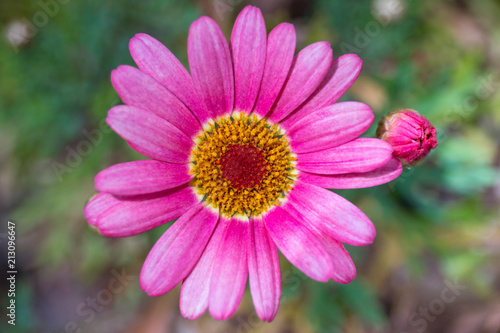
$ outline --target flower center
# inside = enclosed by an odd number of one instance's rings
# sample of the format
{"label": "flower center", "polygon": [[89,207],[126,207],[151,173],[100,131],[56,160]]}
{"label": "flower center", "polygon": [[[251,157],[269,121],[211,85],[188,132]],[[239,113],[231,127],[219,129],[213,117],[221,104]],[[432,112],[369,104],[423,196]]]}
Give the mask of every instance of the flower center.
{"label": "flower center", "polygon": [[267,163],[264,157],[264,153],[252,144],[245,145],[237,144],[236,145],[230,144],[217,162],[220,166],[221,174],[222,178],[228,180],[235,189],[239,190],[243,188],[253,188],[260,184],[261,181],[267,173],[266,167]]}
{"label": "flower center", "polygon": [[243,112],[236,116],[218,118],[214,123],[209,123],[209,128],[200,133],[197,137],[197,144],[191,153],[191,160],[192,164],[190,172],[195,176],[191,183],[195,188],[198,194],[211,205],[227,217],[237,214],[252,216],[257,216],[266,211],[272,206],[278,205],[290,190],[296,177],[294,166],[296,159],[290,151],[289,144],[278,125],[272,125],[255,115],[247,116]]}

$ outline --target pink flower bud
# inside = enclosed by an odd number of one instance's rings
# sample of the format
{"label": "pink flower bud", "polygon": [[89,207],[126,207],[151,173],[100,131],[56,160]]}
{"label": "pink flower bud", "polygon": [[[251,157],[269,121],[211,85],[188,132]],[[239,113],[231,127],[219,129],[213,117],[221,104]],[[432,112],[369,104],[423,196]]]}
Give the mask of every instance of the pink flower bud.
{"label": "pink flower bud", "polygon": [[410,167],[419,163],[429,154],[432,149],[436,148],[438,144],[436,134],[436,130],[427,119],[416,111],[411,109],[403,109],[390,112],[380,120],[376,133],[378,138],[383,140],[391,144],[394,150],[393,155],[401,160],[403,167]]}

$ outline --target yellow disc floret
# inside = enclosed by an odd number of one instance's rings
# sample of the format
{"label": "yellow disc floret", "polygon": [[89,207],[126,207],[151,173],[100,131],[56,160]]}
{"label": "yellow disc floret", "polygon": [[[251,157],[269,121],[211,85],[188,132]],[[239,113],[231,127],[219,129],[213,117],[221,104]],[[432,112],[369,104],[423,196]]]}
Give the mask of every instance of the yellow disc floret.
{"label": "yellow disc floret", "polygon": [[272,125],[263,119],[259,119],[256,115],[248,116],[242,112],[238,115],[218,118],[215,122],[208,124],[208,128],[197,136],[197,144],[191,153],[191,174],[195,177],[191,183],[195,188],[197,193],[209,204],[220,211],[226,217],[237,215],[257,216],[266,211],[272,206],[278,205],[290,190],[296,177],[294,165],[296,159],[291,152],[288,141],[278,125]]}

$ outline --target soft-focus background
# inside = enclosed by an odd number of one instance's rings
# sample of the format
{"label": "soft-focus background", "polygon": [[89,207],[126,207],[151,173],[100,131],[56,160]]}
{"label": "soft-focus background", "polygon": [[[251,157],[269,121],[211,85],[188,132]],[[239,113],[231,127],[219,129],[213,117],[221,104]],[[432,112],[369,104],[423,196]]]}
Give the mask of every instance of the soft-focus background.
{"label": "soft-focus background", "polygon": [[[500,184],[498,177],[500,158],[500,1],[434,0],[262,0],[250,2],[238,0],[188,1],[160,0],[84,1],[70,0],[1,0],[0,7],[0,215],[2,254],[6,248],[7,220],[17,222],[17,326],[6,325],[7,283],[2,276],[0,332],[145,332],[443,332],[500,332]],[[120,102],[110,83],[110,71],[121,64],[133,64],[128,51],[128,41],[135,33],[144,32],[158,38],[187,65],[186,41],[190,23],[202,14],[214,17],[228,35],[238,11],[249,2],[262,8],[269,31],[282,20],[294,23],[298,36],[298,49],[318,40],[330,41],[336,55],[356,52],[364,61],[363,72],[343,99],[364,101],[373,107],[377,120],[391,110],[404,107],[416,108],[438,128],[439,146],[422,165],[404,171],[396,181],[374,188],[338,192],[357,204],[374,221],[379,235],[370,247],[348,247],[358,268],[358,277],[349,285],[313,282],[282,259],[283,296],[280,310],[273,324],[263,324],[255,315],[248,289],[236,316],[225,322],[217,322],[207,315],[194,322],[181,318],[178,307],[179,288],[162,297],[150,298],[140,289],[138,276],[145,256],[167,226],[127,239],[108,239],[90,229],[81,211],[94,190],[93,177],[98,171],[112,164],[141,158],[104,124],[107,110]],[[3,275],[7,270],[7,258],[3,253],[0,265]],[[374,136],[375,124],[366,135]]]}

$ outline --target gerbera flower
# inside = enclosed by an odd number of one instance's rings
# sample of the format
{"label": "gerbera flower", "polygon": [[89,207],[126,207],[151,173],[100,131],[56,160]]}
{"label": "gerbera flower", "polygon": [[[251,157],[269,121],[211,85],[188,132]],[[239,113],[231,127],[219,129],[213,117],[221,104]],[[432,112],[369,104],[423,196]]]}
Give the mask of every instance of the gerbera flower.
{"label": "gerbera flower", "polygon": [[125,104],[114,107],[108,112],[107,123],[136,150],[151,159],[118,164],[99,173],[95,180],[99,193],[85,208],[86,218],[105,235],[113,237],[132,236],[177,219],[153,247],[144,264],[140,278],[141,286],[151,297],[165,294],[182,281],[180,304],[181,314],[193,320],[208,310],[215,319],[226,319],[235,312],[242,298],[248,277],[256,311],[262,320],[271,321],[277,313],[280,300],[280,270],[277,247],[293,265],[317,281],[335,280],[340,283],[349,283],[355,276],[354,264],[342,244],[369,245],[375,237],[374,225],[357,207],[326,188],[341,189],[375,186],[396,178],[401,172],[400,162],[391,156],[393,147],[380,139],[358,138],[375,119],[369,106],[355,102],[335,103],[359,75],[362,62],[355,54],[344,55],[334,60],[329,43],[320,42],[307,46],[295,56],[296,35],[292,24],[283,23],[274,28],[267,37],[263,16],[258,8],[248,6],[239,14],[232,32],[230,46],[215,21],[204,16],[191,25],[188,40],[188,57],[191,76],[167,48],[148,35],[138,34],[130,41],[130,51],[139,68],[121,66],[112,73],[112,83]]}

